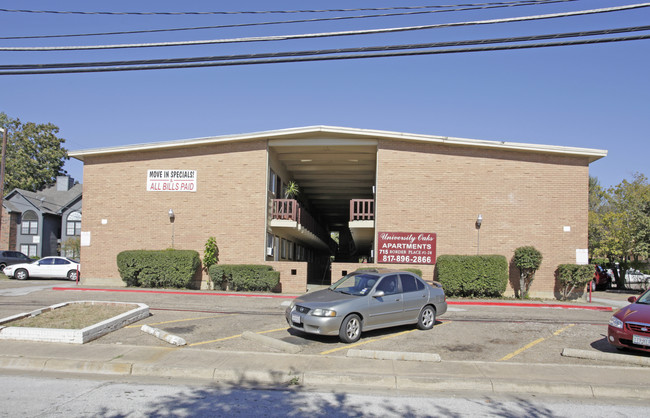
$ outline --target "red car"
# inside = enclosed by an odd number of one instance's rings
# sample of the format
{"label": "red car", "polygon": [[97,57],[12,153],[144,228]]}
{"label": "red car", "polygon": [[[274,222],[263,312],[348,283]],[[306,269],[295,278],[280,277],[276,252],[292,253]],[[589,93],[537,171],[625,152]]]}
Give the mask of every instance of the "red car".
{"label": "red car", "polygon": [[608,327],[608,341],[618,349],[623,349],[627,348],[650,352],[650,289],[637,298],[633,296],[628,299],[631,304],[619,310],[611,317]]}

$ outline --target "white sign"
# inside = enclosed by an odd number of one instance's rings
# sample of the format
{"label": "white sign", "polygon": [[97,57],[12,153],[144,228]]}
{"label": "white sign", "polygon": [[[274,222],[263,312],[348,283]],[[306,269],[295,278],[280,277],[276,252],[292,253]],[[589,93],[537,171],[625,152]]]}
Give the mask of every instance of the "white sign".
{"label": "white sign", "polygon": [[148,170],[147,179],[147,191],[165,191],[188,192],[196,192],[197,188],[197,170]]}
{"label": "white sign", "polygon": [[584,265],[588,264],[589,259],[588,254],[588,249],[576,249],[576,264],[580,265]]}
{"label": "white sign", "polygon": [[85,247],[90,246],[91,242],[91,232],[89,231],[81,231],[80,242],[80,246]]}

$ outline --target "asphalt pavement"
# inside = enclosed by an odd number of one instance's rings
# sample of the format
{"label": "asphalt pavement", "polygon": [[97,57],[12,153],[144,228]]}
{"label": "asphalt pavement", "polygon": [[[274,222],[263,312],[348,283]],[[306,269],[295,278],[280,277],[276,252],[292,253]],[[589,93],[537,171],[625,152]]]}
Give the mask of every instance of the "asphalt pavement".
{"label": "asphalt pavement", "polygon": [[[357,390],[392,389],[407,392],[467,391],[484,394],[540,394],[602,398],[650,398],[647,376],[650,358],[642,355],[640,364],[602,365],[480,361],[452,361],[415,353],[385,352],[350,348],[345,355],[306,354],[287,351],[288,346],[278,346],[273,350],[260,350],[258,346],[267,346],[283,342],[264,335],[251,335],[246,341],[250,348],[237,351],[161,344],[157,346],[126,344],[116,341],[104,344],[100,340],[84,345],[0,340],[0,370],[97,375],[107,378],[157,378],[196,382],[220,383],[245,387],[288,387],[353,389]],[[625,306],[628,293],[600,292],[588,303],[572,303],[571,307],[584,307],[588,309]],[[80,285],[76,290],[87,290],[87,299],[115,300],[132,299],[133,295],[122,288],[110,289],[86,288]],[[530,307],[561,306],[561,302],[525,302]],[[0,290],[30,287],[1,282]],[[12,293],[23,294],[18,291],[10,291],[7,297],[12,297]],[[516,305],[518,301],[498,301]],[[155,298],[156,292],[148,295]]]}

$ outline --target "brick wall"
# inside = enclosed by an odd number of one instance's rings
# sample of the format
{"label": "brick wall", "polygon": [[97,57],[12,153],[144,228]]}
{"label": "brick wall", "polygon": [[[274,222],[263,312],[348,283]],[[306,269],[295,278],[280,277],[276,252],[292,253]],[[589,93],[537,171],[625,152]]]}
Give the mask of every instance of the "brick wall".
{"label": "brick wall", "polygon": [[[585,158],[565,156],[522,153],[514,151],[451,147],[437,144],[420,144],[385,140],[379,142],[376,217],[376,232],[431,232],[437,234],[437,255],[450,254],[477,254],[479,233],[475,227],[476,216],[482,213],[483,221],[480,231],[480,254],[501,254],[511,261],[515,249],[520,246],[533,245],[542,253],[544,259],[531,288],[531,295],[552,296],[556,290],[554,272],[560,263],[575,263],[576,249],[586,249],[588,242],[588,164]],[[518,283],[518,270],[511,266],[510,283]],[[513,293],[513,284],[509,284],[509,293]],[[563,227],[569,227],[571,231],[565,232]]]}
{"label": "brick wall", "polygon": [[[173,226],[174,248],[198,250],[202,258],[205,243],[210,236],[216,237],[220,263],[259,263],[264,260],[265,240],[266,174],[266,142],[259,141],[209,145],[199,148],[135,153],[87,158],[84,165],[82,230],[91,233],[91,244],[81,248],[82,280],[86,284],[123,285],[116,264],[116,256],[120,251],[138,249],[156,250],[170,248],[172,244],[172,225],[167,212],[172,208],[176,216]],[[172,169],[197,170],[197,192],[146,192],[147,171],[151,169]]]}

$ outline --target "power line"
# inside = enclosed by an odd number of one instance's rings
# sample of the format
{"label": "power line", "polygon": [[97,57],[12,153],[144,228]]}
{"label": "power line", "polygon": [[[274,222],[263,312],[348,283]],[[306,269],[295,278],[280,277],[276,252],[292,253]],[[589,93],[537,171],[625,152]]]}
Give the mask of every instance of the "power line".
{"label": "power line", "polygon": [[215,29],[248,27],[302,23],[306,23],[360,19],[387,17],[408,16],[426,14],[491,9],[499,8],[549,4],[578,1],[576,0],[549,0],[541,2],[533,2],[529,1],[514,2],[507,4],[499,4],[485,3],[490,6],[471,6],[452,9],[436,10],[429,10],[399,13],[391,13],[351,16],[340,16],[325,18],[302,19],[283,21],[259,22],[205,26],[174,28],[141,30],[105,32],[75,34],[41,35],[17,36],[0,37],[0,40],[43,39],[99,36],[153,33],[185,31]]}
{"label": "power line", "polygon": [[108,66],[141,65],[201,62],[267,58],[276,57],[289,57],[309,55],[314,56],[341,53],[349,53],[387,51],[463,46],[521,42],[603,35],[644,31],[650,30],[650,25],[587,31],[501,38],[474,40],[452,41],[428,43],[364,47],[345,48],[318,50],[297,51],[230,55],[183,58],[173,58],[141,60],[70,63],[36,64],[10,64],[0,65],[0,70],[17,69],[36,69],[75,68]]}
{"label": "power line", "polygon": [[0,51],[68,51],[137,48],[156,47],[189,46],[212,44],[290,40],[340,36],[363,35],[383,33],[390,33],[448,27],[452,27],[506,23],[567,17],[621,11],[649,7],[650,3],[635,4],[605,8],[539,15],[509,18],[462,22],[379,29],[304,34],[290,35],[283,35],[221,39],[175,42],[128,44],[71,46],[45,47],[0,47]]}
{"label": "power line", "polygon": [[609,38],[585,39],[570,41],[508,45],[498,45],[468,48],[395,51],[340,55],[317,56],[288,57],[265,59],[239,60],[165,64],[155,65],[122,66],[93,68],[78,68],[31,70],[0,71],[0,76],[5,75],[67,74],[72,73],[87,73],[171,69],[229,66],[288,63],[301,62],[359,59],[425,55],[512,50],[538,48],[608,43],[650,39],[650,34],[632,36]]}
{"label": "power line", "polygon": [[[145,15],[168,15],[172,16],[185,15],[231,15],[254,14],[285,14],[308,13],[344,12],[367,11],[406,10],[429,9],[435,9],[472,6],[499,5],[509,5],[522,3],[541,4],[551,1],[549,0],[517,0],[519,1],[501,2],[494,2],[467,4],[445,5],[406,6],[375,8],[326,9],[320,10],[281,10],[259,11],[217,11],[195,12],[118,12],[98,11],[94,12],[76,11],[36,10],[16,9],[4,9],[0,8],[0,12],[17,13],[52,14],[98,15],[136,15],[140,16]],[[576,0],[563,0],[566,1],[578,1]]]}

